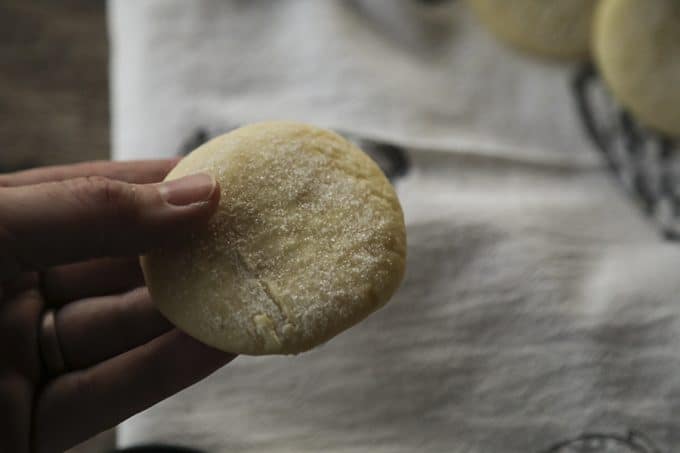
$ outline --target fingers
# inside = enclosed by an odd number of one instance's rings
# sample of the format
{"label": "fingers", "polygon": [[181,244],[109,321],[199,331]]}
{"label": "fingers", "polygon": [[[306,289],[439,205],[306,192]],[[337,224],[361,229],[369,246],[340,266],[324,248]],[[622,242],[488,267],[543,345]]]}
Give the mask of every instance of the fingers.
{"label": "fingers", "polygon": [[141,345],[169,330],[173,327],[155,308],[146,288],[138,288],[125,294],[87,299],[68,304],[56,312],[55,326],[62,355],[66,368],[70,370],[81,369],[91,366]]}
{"label": "fingers", "polygon": [[31,411],[29,402],[31,401],[33,391],[31,383],[19,372],[4,371],[0,377],[0,414],[4,414],[3,421],[0,425],[0,451],[7,452],[24,452],[30,436],[30,427]]}
{"label": "fingers", "polygon": [[104,258],[73,264],[54,267],[43,272],[42,279],[42,291],[49,305],[60,305],[64,303],[86,298],[120,293],[144,285],[144,278],[137,257],[124,257],[120,258]]}
{"label": "fingers", "polygon": [[68,263],[95,257],[133,255],[143,253],[174,238],[180,238],[207,221],[217,206],[219,195],[215,179],[205,173],[154,185],[136,185],[99,177],[80,178],[57,182],[0,190],[0,252],[5,252],[10,258],[0,259],[0,276],[7,277],[29,269],[43,269],[50,265]]}
{"label": "fingers", "polygon": [[177,330],[172,330],[146,344],[85,370],[64,375],[47,386],[37,405],[35,430],[37,451],[46,451],[47,446],[55,450],[67,448],[105,429],[113,426],[129,417],[207,376],[234,358],[234,356],[211,348],[200,343]]}
{"label": "fingers", "polygon": [[69,165],[45,167],[7,174],[0,174],[0,187],[12,187],[38,184],[40,183],[61,181],[80,177],[97,176],[105,177],[126,182],[141,184],[160,182],[177,163],[177,159],[163,160],[135,161],[122,162],[102,161]]}

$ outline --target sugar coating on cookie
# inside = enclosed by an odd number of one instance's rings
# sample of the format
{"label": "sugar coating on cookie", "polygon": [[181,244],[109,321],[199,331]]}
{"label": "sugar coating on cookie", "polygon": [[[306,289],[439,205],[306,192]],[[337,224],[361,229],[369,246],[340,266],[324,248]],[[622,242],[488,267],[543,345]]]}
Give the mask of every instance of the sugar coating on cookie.
{"label": "sugar coating on cookie", "polygon": [[299,353],[321,344],[364,318],[387,302],[400,284],[404,274],[406,242],[403,214],[394,189],[378,167],[365,153],[337,134],[316,127],[290,122],[268,122],[246,126],[202,145],[181,161],[165,179],[173,179],[200,172],[211,173],[220,184],[221,196],[218,210],[206,228],[171,246],[151,252],[142,258],[142,267],[153,299],[158,308],[172,323],[204,343],[229,352],[254,355]]}
{"label": "sugar coating on cookie", "polygon": [[608,86],[616,99],[632,112],[641,123],[671,135],[680,137],[680,0],[603,0],[598,9],[595,22],[594,47],[597,64]]}
{"label": "sugar coating on cookie", "polygon": [[469,4],[480,20],[499,38],[525,51],[545,56],[567,58],[586,58],[589,54],[592,19],[597,0],[468,0]]}

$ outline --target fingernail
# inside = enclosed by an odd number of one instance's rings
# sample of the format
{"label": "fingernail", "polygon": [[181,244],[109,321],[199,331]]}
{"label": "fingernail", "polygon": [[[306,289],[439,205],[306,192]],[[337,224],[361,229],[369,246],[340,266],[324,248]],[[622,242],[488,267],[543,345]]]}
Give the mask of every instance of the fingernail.
{"label": "fingernail", "polygon": [[169,181],[160,184],[159,191],[163,199],[169,204],[177,206],[184,206],[210,200],[216,187],[216,181],[210,174],[200,173]]}

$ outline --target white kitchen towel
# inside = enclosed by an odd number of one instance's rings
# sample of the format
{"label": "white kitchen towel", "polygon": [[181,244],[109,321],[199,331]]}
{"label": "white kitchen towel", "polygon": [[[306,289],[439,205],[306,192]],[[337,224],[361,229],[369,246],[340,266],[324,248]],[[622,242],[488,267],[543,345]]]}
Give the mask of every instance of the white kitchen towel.
{"label": "white kitchen towel", "polygon": [[408,231],[408,271],[402,288],[385,308],[322,347],[296,357],[241,357],[209,378],[127,421],[119,431],[119,444],[128,446],[151,442],[176,443],[221,452],[473,452],[477,453],[610,452],[671,452],[680,442],[680,327],[676,297],[680,289],[680,250],[662,240],[615,185],[581,130],[569,86],[574,66],[533,59],[501,45],[480,26],[461,1],[433,7],[415,0],[191,0],[110,0],[114,156],[119,159],[175,155],[211,136],[249,122],[271,119],[302,120],[368,140],[392,177],[404,207]]}

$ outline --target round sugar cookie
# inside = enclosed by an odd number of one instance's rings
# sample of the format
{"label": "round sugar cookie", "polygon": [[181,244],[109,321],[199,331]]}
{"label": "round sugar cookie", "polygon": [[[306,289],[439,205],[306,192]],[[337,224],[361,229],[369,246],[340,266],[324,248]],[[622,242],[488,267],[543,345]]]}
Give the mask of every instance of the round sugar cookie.
{"label": "round sugar cookie", "polygon": [[612,93],[642,124],[674,136],[680,136],[680,0],[603,0],[596,13],[594,37],[594,52],[598,66]]}
{"label": "round sugar cookie", "polygon": [[218,210],[207,227],[173,246],[153,251],[142,258],[142,267],[153,299],[158,308],[173,324],[204,343],[229,352],[254,355],[299,353],[322,343],[361,320],[387,302],[399,285],[404,275],[406,247],[405,229],[402,211],[394,189],[376,164],[359,149],[335,133],[311,126],[289,122],[269,122],[250,125],[219,137],[199,147],[179,163],[165,179],[171,179],[202,172],[214,175],[220,185],[221,195]]}
{"label": "round sugar cookie", "polygon": [[589,55],[592,18],[597,0],[467,0],[480,20],[498,37],[516,47],[528,52],[545,56],[567,58],[584,58]]}

